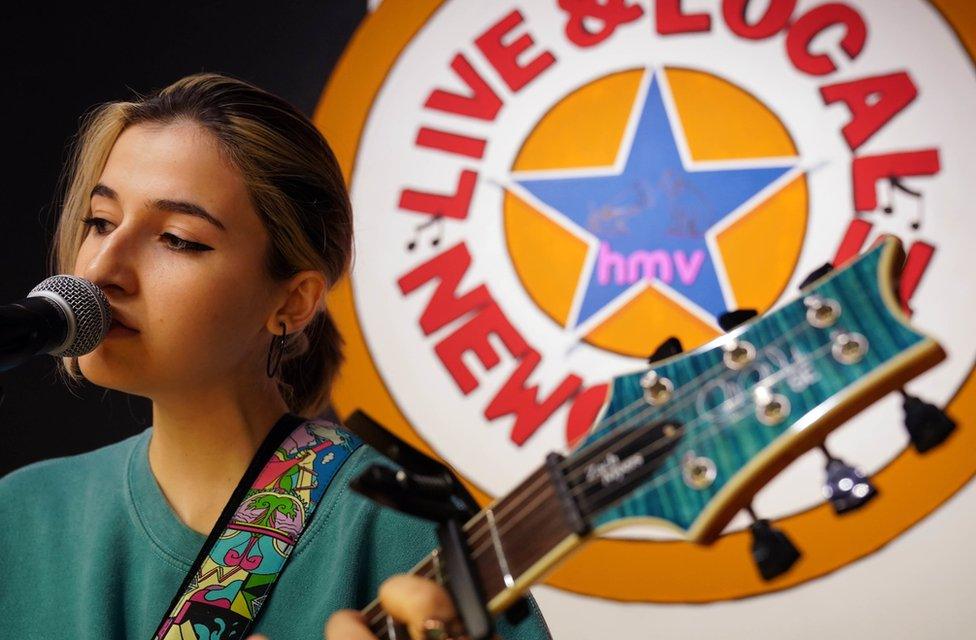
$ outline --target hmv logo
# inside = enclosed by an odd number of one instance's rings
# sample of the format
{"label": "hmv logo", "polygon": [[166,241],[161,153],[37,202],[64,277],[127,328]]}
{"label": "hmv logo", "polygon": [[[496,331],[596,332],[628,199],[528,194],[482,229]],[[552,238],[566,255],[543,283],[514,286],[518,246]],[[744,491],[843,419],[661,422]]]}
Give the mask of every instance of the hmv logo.
{"label": "hmv logo", "polygon": [[602,285],[628,285],[642,279],[647,280],[658,279],[665,284],[670,284],[677,279],[681,284],[690,285],[695,282],[705,261],[705,252],[701,249],[696,249],[687,254],[682,249],[671,252],[662,249],[649,251],[645,250],[637,250],[627,255],[614,251],[608,242],[601,242],[597,262],[597,284]]}

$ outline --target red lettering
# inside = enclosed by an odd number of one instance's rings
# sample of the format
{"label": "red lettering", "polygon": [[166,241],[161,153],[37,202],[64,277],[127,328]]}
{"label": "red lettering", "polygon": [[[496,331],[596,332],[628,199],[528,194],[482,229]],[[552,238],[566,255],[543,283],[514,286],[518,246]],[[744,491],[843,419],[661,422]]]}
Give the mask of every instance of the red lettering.
{"label": "red lettering", "polygon": [[855,218],[848,223],[847,228],[831,263],[835,268],[844,264],[860,252],[874,225],[863,219]]}
{"label": "red lettering", "polygon": [[918,241],[913,243],[907,254],[904,267],[899,280],[899,295],[903,310],[908,315],[912,314],[909,303],[930,262],[935,250],[934,246],[923,241]]}
{"label": "red lettering", "polygon": [[877,208],[877,196],[876,187],[878,180],[885,178],[894,178],[907,176],[932,175],[940,171],[940,162],[937,149],[929,149],[919,151],[900,152],[854,158],[852,165],[852,174],[855,211],[869,211]]}
{"label": "red lettering", "polygon": [[470,205],[477,179],[477,173],[471,170],[462,170],[458,179],[454,194],[439,194],[406,189],[401,192],[399,203],[401,209],[436,215],[441,215],[457,219],[465,219],[468,214]]}
{"label": "red lettering", "polygon": [[471,264],[471,256],[465,245],[461,243],[423,263],[398,279],[398,285],[404,296],[411,293],[426,283],[436,280],[437,286],[427,306],[420,317],[419,324],[425,335],[429,335],[453,321],[471,312],[493,304],[488,288],[482,284],[458,298],[457,293],[458,286]]}
{"label": "red lettering", "polygon": [[750,0],[724,0],[722,7],[724,19],[730,30],[739,37],[755,40],[761,40],[772,36],[785,28],[795,8],[796,0],[770,0],[765,12],[759,20],[754,23],[747,22],[746,15],[746,10]]}
{"label": "red lettering", "polygon": [[493,420],[506,415],[515,414],[516,418],[510,435],[511,440],[519,446],[523,445],[554,412],[579,389],[582,379],[575,375],[569,374],[551,394],[540,402],[538,398],[538,386],[525,387],[526,381],[541,361],[540,354],[531,348],[521,359],[517,368],[491,401],[484,413],[486,419]]}
{"label": "red lettering", "polygon": [[481,310],[467,322],[439,342],[435,347],[435,352],[453,378],[463,394],[467,395],[477,388],[478,382],[462,359],[462,355],[469,351],[473,352],[486,370],[494,368],[500,361],[499,356],[487,338],[492,334],[499,338],[511,355],[518,357],[523,355],[530,349],[525,341],[504,315],[497,303],[493,302]]}
{"label": "red lettering", "polygon": [[523,22],[523,16],[518,10],[514,10],[475,40],[475,44],[513,92],[517,92],[554,63],[556,59],[550,51],[544,51],[524,65],[518,64],[518,57],[535,43],[529,33],[524,33],[509,44],[503,45],[502,40],[512,29]]}
{"label": "red lettering", "polygon": [[[902,308],[906,315],[911,315],[912,311],[909,304],[934,254],[935,246],[920,240],[912,243],[906,257],[904,265],[898,280],[899,300]],[[874,225],[864,220],[854,219],[850,224],[832,262],[835,268],[844,265],[858,255],[865,243]],[[873,248],[885,238],[883,234],[877,238],[870,248]]]}
{"label": "red lettering", "polygon": [[486,140],[423,127],[418,132],[416,142],[418,146],[429,148],[478,159],[483,157],[486,144]]}
{"label": "red lettering", "polygon": [[873,224],[864,220],[855,218],[850,222],[832,261],[833,266],[836,268],[841,266],[853,258],[858,255],[873,227]]}
{"label": "red lettering", "polygon": [[[644,11],[638,4],[627,5],[624,0],[605,0],[602,4],[596,0],[558,0],[558,6],[570,15],[565,28],[565,32],[569,40],[576,45],[582,47],[589,47],[598,44],[613,34],[617,27],[622,24],[631,22],[642,16]],[[587,25],[587,19],[592,24],[597,20],[602,25],[598,31],[590,31]]]}
{"label": "red lettering", "polygon": [[601,384],[589,388],[578,394],[570,410],[566,425],[566,440],[569,447],[574,447],[590,430],[596,421],[596,417],[606,401],[610,385]]}
{"label": "red lettering", "polygon": [[812,39],[832,25],[844,25],[845,33],[840,43],[841,47],[851,60],[855,59],[862,50],[866,40],[867,30],[864,20],[856,10],[846,5],[835,3],[826,3],[810,10],[795,21],[788,31],[786,41],[787,52],[792,63],[799,70],[811,75],[823,75],[836,71],[837,67],[827,54],[812,54],[809,49]]}
{"label": "red lettering", "polygon": [[429,96],[424,105],[427,108],[487,121],[493,121],[502,107],[502,101],[487,83],[474,69],[462,54],[456,54],[452,61],[451,67],[467,86],[470,90],[470,95],[462,95],[436,88]]}
{"label": "red lettering", "polygon": [[687,14],[683,13],[681,7],[681,0],[659,0],[655,3],[656,15],[656,29],[658,34],[667,35],[682,33],[705,32],[711,31],[711,17],[705,13]]}
{"label": "red lettering", "polygon": [[877,131],[914,100],[917,95],[917,89],[908,74],[904,72],[866,78],[822,87],[820,91],[825,103],[829,105],[839,101],[845,102],[852,115],[851,121],[841,130],[851,150],[855,150],[874,135]]}

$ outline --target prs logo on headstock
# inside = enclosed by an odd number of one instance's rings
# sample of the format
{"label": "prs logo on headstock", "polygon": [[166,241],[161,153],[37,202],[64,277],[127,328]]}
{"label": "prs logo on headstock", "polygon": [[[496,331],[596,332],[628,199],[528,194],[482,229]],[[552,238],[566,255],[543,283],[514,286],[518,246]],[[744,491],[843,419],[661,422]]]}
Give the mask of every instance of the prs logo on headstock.
{"label": "prs logo on headstock", "polygon": [[[774,381],[785,383],[794,393],[800,393],[820,380],[820,374],[812,362],[815,356],[795,345],[769,344],[755,351],[755,355],[749,357],[749,363],[740,369],[734,377],[720,377],[704,382],[693,398],[698,414],[704,414],[716,409],[723,409],[714,419],[718,421],[729,419],[752,399],[756,392],[765,388],[756,381],[770,383]],[[731,347],[737,347],[740,343],[732,342]],[[752,344],[741,343],[752,349]]]}

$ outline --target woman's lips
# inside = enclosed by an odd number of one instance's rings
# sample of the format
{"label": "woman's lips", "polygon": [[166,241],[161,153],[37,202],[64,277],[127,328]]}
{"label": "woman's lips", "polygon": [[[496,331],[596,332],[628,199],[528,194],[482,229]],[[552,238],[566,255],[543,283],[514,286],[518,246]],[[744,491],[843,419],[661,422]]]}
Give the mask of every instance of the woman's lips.
{"label": "woman's lips", "polygon": [[106,335],[116,337],[130,336],[139,333],[138,331],[123,324],[114,318]]}
{"label": "woman's lips", "polygon": [[129,322],[126,314],[122,314],[118,308],[110,307],[112,322],[111,320],[110,329],[115,326],[118,325],[135,332],[139,332],[138,331],[131,322]]}

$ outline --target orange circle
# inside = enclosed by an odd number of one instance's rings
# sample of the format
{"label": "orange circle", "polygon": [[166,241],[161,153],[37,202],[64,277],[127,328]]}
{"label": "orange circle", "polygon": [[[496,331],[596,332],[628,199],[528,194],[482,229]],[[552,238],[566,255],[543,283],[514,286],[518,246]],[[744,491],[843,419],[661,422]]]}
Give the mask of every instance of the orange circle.
{"label": "orange circle", "polygon": [[[976,475],[976,432],[969,423],[976,410],[976,375],[971,371],[946,408],[959,423],[956,432],[945,444],[921,457],[908,448],[872,478],[886,497],[839,520],[827,504],[776,521],[778,525],[803,547],[804,555],[791,571],[769,584],[759,579],[749,557],[748,532],[727,534],[708,547],[672,541],[595,540],[584,546],[547,577],[548,585],[582,594],[625,601],[664,602],[704,602],[748,596],[785,589],[833,571],[874,552],[927,516]],[[444,0],[385,0],[378,10],[364,20],[344,52],[320,100],[313,119],[335,150],[347,181],[351,185],[359,141],[372,104],[387,75],[403,49],[442,4]],[[400,412],[372,362],[358,321],[350,282],[346,278],[333,289],[329,306],[346,341],[346,363],[332,395],[341,416],[361,407],[409,443],[429,453],[433,453]],[[971,57],[976,57],[976,7],[961,0],[931,0],[955,29]],[[487,503],[489,496],[475,490],[477,498]]]}
{"label": "orange circle", "polygon": [[[512,166],[513,172],[610,166],[614,163],[643,77],[650,70],[634,69],[609,74],[579,87],[553,105],[528,134]],[[779,118],[757,98],[730,82],[704,71],[667,67],[662,70],[677,109],[680,125],[694,161],[739,160],[775,157],[796,157],[797,147]],[[805,237],[808,205],[806,176],[802,174],[717,234],[717,244],[738,308],[752,308],[763,314],[780,297],[795,269]],[[524,289],[542,311],[561,327],[566,327],[574,294],[587,257],[588,245],[511,192],[505,191],[503,217],[508,253]],[[584,336],[583,340],[599,348],[627,356],[644,358],[648,347],[675,336],[690,350],[718,336],[719,330],[656,289],[649,287]]]}

